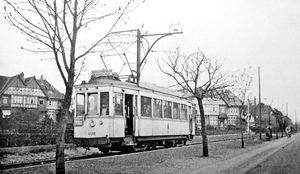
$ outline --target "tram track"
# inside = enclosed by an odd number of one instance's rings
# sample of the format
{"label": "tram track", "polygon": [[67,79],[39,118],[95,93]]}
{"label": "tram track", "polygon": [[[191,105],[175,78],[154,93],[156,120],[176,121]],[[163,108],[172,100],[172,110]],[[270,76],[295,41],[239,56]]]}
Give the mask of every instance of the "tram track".
{"label": "tram track", "polygon": [[[55,163],[55,159],[52,159],[48,160],[43,160],[27,162],[23,163],[9,164],[0,164],[0,171],[3,170],[14,169],[42,165]],[[104,154],[94,154],[90,155],[73,157],[65,158],[65,161],[74,161],[87,159],[100,158],[112,156],[124,155],[125,154],[130,154],[131,153],[118,152],[112,152],[114,153]],[[240,137],[235,137],[233,138],[228,138],[212,140],[209,140],[209,144],[222,142],[238,140],[242,138]],[[202,141],[197,141],[199,142],[195,142],[189,143],[185,145],[180,146],[177,148],[184,147],[193,146],[202,144]],[[136,153],[148,151],[158,150],[169,149],[173,149],[171,148],[165,148],[162,147],[162,148],[153,149],[149,150],[143,150],[134,152],[130,152],[132,153]],[[250,138],[254,138],[254,136],[246,136],[245,139]]]}

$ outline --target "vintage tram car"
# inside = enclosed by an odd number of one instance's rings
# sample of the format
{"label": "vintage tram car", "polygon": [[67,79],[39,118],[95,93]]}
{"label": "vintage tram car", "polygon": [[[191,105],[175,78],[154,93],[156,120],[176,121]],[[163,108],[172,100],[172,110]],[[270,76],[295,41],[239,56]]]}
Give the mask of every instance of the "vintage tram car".
{"label": "vintage tram car", "polygon": [[116,74],[108,70],[100,70],[98,71],[92,71],[91,79],[88,83],[84,82],[75,86],[76,105],[75,109],[74,126],[74,138],[76,146],[87,148],[93,147],[97,148],[104,153],[108,153],[111,150],[123,151],[124,150],[134,150],[138,148],[147,148],[159,146],[169,147],[178,144],[184,144],[194,136],[194,125],[192,117],[192,103],[183,98],[183,93],[176,92],[151,84],[141,82],[138,84],[128,81],[121,81]]}

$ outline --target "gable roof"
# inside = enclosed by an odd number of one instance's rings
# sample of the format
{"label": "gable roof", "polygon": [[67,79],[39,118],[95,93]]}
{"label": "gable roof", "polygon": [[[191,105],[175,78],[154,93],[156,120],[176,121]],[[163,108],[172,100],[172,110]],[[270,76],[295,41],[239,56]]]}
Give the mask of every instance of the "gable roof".
{"label": "gable roof", "polygon": [[1,95],[5,92],[6,88],[10,87],[9,86],[15,79],[20,78],[23,83],[24,83],[22,79],[23,78],[18,77],[23,74],[19,74],[11,77],[7,76],[0,76],[0,95]]}
{"label": "gable roof", "polygon": [[242,106],[242,102],[234,93],[229,90],[214,90],[210,92],[207,97],[210,98],[216,98],[221,99],[224,103],[225,105],[230,106],[235,106],[237,107]]}
{"label": "gable roof", "polygon": [[0,76],[0,95],[4,93],[7,88],[18,78],[19,78],[22,83],[26,86],[30,84],[30,82],[35,81],[40,88],[43,92],[47,98],[58,99],[63,99],[64,95],[61,93],[46,80],[42,79],[36,79],[35,76],[24,78],[24,74],[23,72],[19,74],[11,77],[7,76]]}
{"label": "gable roof", "polygon": [[7,85],[11,78],[6,76],[0,76],[0,95],[1,93],[4,89],[6,85]]}
{"label": "gable roof", "polygon": [[37,81],[43,91],[49,99],[63,99],[64,97],[65,96],[61,93],[53,86],[45,79],[41,78],[42,79],[37,79]]}

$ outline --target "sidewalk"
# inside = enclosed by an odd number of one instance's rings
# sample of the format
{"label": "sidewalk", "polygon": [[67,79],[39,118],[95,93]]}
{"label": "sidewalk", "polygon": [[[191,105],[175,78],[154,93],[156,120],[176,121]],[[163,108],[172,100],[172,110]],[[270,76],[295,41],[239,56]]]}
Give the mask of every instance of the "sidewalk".
{"label": "sidewalk", "polygon": [[218,162],[214,164],[206,166],[198,170],[192,172],[189,174],[200,174],[205,173],[216,174],[214,173],[222,174],[237,173],[241,174],[253,168],[264,161],[265,160],[273,154],[291,143],[296,139],[300,137],[300,134],[295,134],[291,137],[293,138],[288,138],[284,137],[280,139],[275,140],[267,141],[262,144],[258,146],[253,146],[247,149],[243,150],[241,150],[240,154],[236,156],[234,154],[226,156],[223,156],[221,160]]}

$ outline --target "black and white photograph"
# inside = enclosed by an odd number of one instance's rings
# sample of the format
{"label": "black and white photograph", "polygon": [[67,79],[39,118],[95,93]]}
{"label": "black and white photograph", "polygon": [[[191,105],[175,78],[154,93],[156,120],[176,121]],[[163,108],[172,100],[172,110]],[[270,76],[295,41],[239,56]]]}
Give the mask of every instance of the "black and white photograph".
{"label": "black and white photograph", "polygon": [[296,0],[98,0],[1,0],[0,5],[1,10],[0,22],[0,173],[9,174],[185,174],[300,174],[300,1]]}

